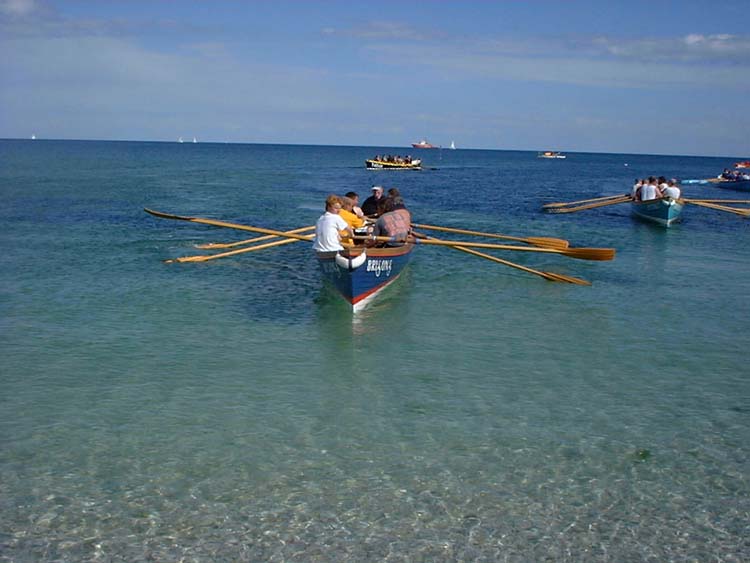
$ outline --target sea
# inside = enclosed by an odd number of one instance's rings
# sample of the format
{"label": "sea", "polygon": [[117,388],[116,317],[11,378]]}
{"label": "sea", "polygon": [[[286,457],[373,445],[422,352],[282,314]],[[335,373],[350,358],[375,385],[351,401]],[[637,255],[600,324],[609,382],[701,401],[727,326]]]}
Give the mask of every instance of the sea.
{"label": "sea", "polygon": [[[679,223],[667,229],[633,218],[626,203],[559,215],[543,212],[544,203],[582,200],[628,192],[636,178],[652,175],[690,179],[712,178],[739,158],[567,152],[567,159],[542,159],[530,151],[206,143],[1,140],[0,153],[0,561],[318,562],[738,562],[750,560],[750,218],[688,204]],[[143,208],[280,230],[314,225],[329,193],[357,192],[363,200],[374,184],[398,188],[417,223],[509,235],[564,238],[574,247],[616,248],[614,261],[581,260],[554,253],[488,250],[489,254],[528,268],[586,279],[590,286],[556,282],[447,247],[419,245],[403,275],[357,315],[322,279],[308,241],[210,261],[169,264],[172,258],[213,253],[195,245],[248,239],[252,233],[153,217]],[[378,154],[420,156],[422,171],[366,170],[363,161]],[[685,197],[739,199],[749,194],[685,182]],[[470,240],[466,235],[432,232],[446,240]]]}

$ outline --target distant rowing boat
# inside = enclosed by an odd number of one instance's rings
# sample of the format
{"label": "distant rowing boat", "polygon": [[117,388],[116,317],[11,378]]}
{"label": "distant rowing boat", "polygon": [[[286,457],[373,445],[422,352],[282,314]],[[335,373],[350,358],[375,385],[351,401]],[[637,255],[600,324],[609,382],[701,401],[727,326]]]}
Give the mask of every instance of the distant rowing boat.
{"label": "distant rowing boat", "polygon": [[365,307],[384,289],[396,280],[408,264],[414,247],[414,243],[408,243],[398,247],[353,247],[337,252],[316,253],[323,277],[352,307],[354,313]]}
{"label": "distant rowing boat", "polygon": [[673,223],[679,219],[684,205],[681,201],[667,197],[658,199],[645,201],[633,201],[631,204],[631,211],[633,215],[645,220],[653,222],[668,228]]}
{"label": "distant rowing boat", "polygon": [[539,152],[537,155],[538,158],[557,159],[565,159],[566,155],[561,154],[560,152],[549,151],[545,151],[543,152]]}
{"label": "distant rowing boat", "polygon": [[750,179],[736,179],[736,180],[716,178],[708,179],[708,183],[720,188],[742,191],[750,190]]}
{"label": "distant rowing boat", "polygon": [[741,179],[743,180],[727,180],[723,181],[711,182],[718,187],[727,189],[738,190],[743,191],[750,190],[750,180]]}
{"label": "distant rowing boat", "polygon": [[366,168],[371,169],[396,169],[417,170],[421,170],[421,159],[417,159],[394,161],[376,158],[365,160]]}

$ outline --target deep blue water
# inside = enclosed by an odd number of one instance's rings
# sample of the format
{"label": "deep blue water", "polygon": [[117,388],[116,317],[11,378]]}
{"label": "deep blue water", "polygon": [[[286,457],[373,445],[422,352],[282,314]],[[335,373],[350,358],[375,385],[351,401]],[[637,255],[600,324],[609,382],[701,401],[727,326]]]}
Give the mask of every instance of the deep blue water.
{"label": "deep blue water", "polygon": [[[737,159],[570,153],[566,160],[544,160],[529,152],[462,150],[421,151],[427,171],[367,171],[363,161],[377,153],[407,154],[407,148],[53,141],[0,141],[2,262],[0,284],[0,561],[686,561],[744,561],[750,559],[750,371],[747,366],[750,221],[731,214],[688,205],[682,223],[668,230],[634,220],[625,204],[558,216],[540,212],[541,204],[628,192],[634,178],[655,174],[689,179],[713,176]],[[566,237],[575,246],[617,248],[616,260],[598,263],[545,254],[497,251],[496,256],[533,268],[588,279],[592,287],[556,283],[447,248],[419,247],[407,272],[364,312],[353,318],[343,301],[322,285],[307,242],[205,263],[165,264],[164,259],[199,253],[194,243],[240,240],[248,234],[150,217],[143,208],[228,220],[281,230],[314,224],[327,194],[355,190],[364,198],[373,182],[400,189],[417,222],[524,236]],[[688,197],[738,198],[744,194],[688,184]]]}

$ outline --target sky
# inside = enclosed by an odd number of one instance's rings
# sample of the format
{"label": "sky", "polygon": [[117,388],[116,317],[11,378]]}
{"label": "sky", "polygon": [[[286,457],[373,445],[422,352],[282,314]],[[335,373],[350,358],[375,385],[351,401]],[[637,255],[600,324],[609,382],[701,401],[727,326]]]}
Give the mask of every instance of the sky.
{"label": "sky", "polygon": [[743,1],[559,1],[350,1],[0,0],[0,138],[137,140],[223,142],[405,147],[424,138],[443,147],[454,141],[458,148],[750,157],[750,2]]}

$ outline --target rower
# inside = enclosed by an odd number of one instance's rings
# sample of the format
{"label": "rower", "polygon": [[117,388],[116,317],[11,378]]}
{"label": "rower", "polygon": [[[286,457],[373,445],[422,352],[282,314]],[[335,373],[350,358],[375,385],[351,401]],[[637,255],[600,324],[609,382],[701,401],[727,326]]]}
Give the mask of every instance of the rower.
{"label": "rower", "polygon": [[353,231],[346,222],[340,215],[342,204],[341,198],[336,195],[332,194],[327,197],[326,202],[325,212],[318,220],[316,224],[313,250],[320,252],[330,252],[344,250],[341,242],[342,236],[350,238],[353,236]]}
{"label": "rower", "polygon": [[394,242],[389,242],[384,245],[389,246],[402,246],[404,242],[395,242],[398,241],[405,241],[410,231],[411,225],[411,217],[410,213],[403,204],[403,200],[399,197],[400,201],[397,206],[396,198],[386,197],[379,206],[379,217],[373,228],[372,234],[375,236],[382,236],[394,239]]}
{"label": "rower", "polygon": [[365,200],[361,207],[364,215],[369,216],[377,216],[378,212],[378,203],[383,197],[383,187],[375,185],[371,187],[372,195]]}
{"label": "rower", "polygon": [[662,190],[664,197],[668,197],[675,200],[679,199],[681,195],[681,190],[677,187],[675,179],[672,179],[667,182],[666,188]]}

